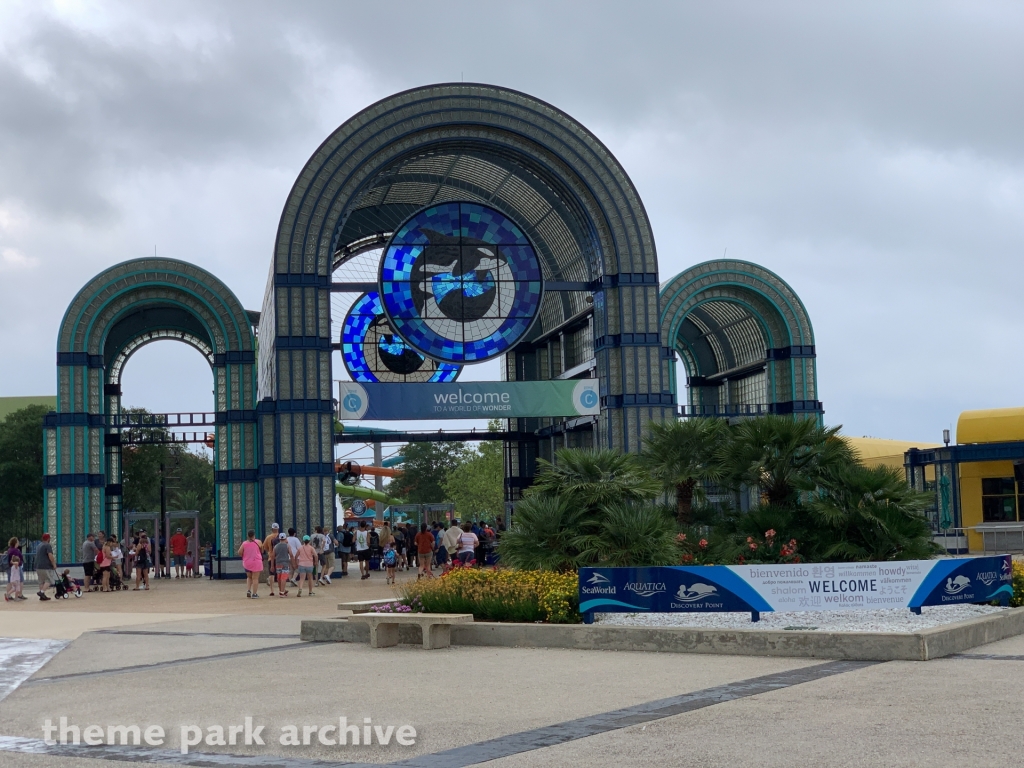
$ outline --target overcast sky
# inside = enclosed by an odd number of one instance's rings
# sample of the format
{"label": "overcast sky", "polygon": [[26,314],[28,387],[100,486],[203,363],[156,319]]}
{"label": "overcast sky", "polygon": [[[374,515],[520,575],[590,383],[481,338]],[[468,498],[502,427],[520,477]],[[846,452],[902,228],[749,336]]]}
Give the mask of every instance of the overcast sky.
{"label": "overcast sky", "polygon": [[[0,13],[0,395],[52,394],[55,390],[55,339],[60,320],[73,295],[93,275],[116,262],[154,254],[197,262],[223,279],[249,308],[259,309],[282,203],[305,160],[333,129],[374,100],[413,86],[462,79],[512,87],[553,103],[577,118],[609,146],[635,182],[652,219],[663,280],[691,265],[723,255],[763,264],[793,286],[809,310],[816,334],[820,391],[828,421],[853,434],[933,441],[965,409],[1024,405],[1024,311],[1024,5],[1017,3],[651,3],[593,2],[419,3],[8,2]],[[159,410],[210,410],[210,372],[198,352],[166,341],[138,352],[125,372],[125,401]]]}

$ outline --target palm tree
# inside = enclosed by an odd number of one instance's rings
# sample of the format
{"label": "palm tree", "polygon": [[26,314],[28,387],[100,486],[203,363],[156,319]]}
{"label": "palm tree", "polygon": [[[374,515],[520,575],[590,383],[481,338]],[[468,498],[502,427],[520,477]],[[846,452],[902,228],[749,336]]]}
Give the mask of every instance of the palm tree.
{"label": "palm tree", "polygon": [[736,485],[743,484],[760,488],[768,505],[791,506],[798,502],[800,492],[812,490],[844,468],[855,463],[853,451],[838,434],[840,427],[822,427],[813,419],[771,415],[742,421],[733,427],[731,439],[726,443],[721,455],[726,468],[726,476]]}
{"label": "palm tree", "polygon": [[498,549],[502,564],[521,569],[558,571],[573,570],[576,566],[579,550],[575,540],[579,537],[588,517],[589,511],[582,507],[570,504],[567,499],[554,496],[533,495],[517,503],[511,527],[500,537]]}
{"label": "palm tree", "polygon": [[815,536],[822,560],[888,560],[927,559],[942,551],[933,541],[930,527],[923,513],[929,501],[928,494],[917,492],[909,486],[901,470],[883,466],[868,468],[854,463],[834,473],[807,506],[811,516],[818,524]]}
{"label": "palm tree", "polygon": [[644,501],[654,499],[660,491],[659,484],[646,472],[636,456],[610,450],[561,449],[556,454],[556,464],[538,458],[539,471],[529,493],[546,497],[558,497],[580,509],[593,510],[621,501]]}
{"label": "palm tree", "polygon": [[577,560],[580,565],[599,565],[613,567],[633,567],[674,565],[679,563],[680,552],[676,539],[676,528],[670,511],[663,507],[649,503],[619,502],[603,508],[601,518],[594,532],[577,537],[575,544],[579,550]]}
{"label": "palm tree", "polygon": [[712,418],[694,418],[661,423],[650,422],[649,435],[642,454],[645,468],[667,490],[676,494],[676,516],[680,524],[686,525],[691,522],[694,497],[700,500],[703,495],[703,483],[717,481],[722,478],[725,469],[722,453],[729,435],[728,425],[724,420]]}

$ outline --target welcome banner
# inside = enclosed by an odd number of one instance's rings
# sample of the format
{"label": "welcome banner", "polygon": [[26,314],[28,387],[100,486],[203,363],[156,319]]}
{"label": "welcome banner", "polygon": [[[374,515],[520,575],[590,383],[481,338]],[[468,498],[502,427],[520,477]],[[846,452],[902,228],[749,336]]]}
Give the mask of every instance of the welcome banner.
{"label": "welcome banner", "polygon": [[496,418],[567,417],[599,414],[600,404],[597,379],[525,382],[417,383],[370,383],[339,382],[338,415],[339,420],[416,420]]}
{"label": "welcome banner", "polygon": [[580,613],[605,612],[732,612],[862,610],[885,608],[918,609],[923,606],[999,601],[1006,604],[1012,595],[1011,555],[914,561],[725,566],[675,566],[640,568],[580,568],[579,573]]}

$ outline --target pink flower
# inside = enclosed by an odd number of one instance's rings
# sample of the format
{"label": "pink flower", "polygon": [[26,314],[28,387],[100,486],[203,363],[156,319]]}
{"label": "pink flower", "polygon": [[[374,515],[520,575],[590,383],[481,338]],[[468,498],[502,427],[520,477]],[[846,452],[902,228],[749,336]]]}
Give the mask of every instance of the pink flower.
{"label": "pink flower", "polygon": [[700,540],[698,544],[701,549],[703,549],[707,548],[708,544],[707,540],[702,538]]}
{"label": "pink flower", "polygon": [[749,543],[749,548],[752,552],[757,550],[758,548],[758,544],[753,542]]}
{"label": "pink flower", "polygon": [[685,533],[679,533],[676,538],[678,542],[682,542],[686,541],[687,537]]}
{"label": "pink flower", "polygon": [[765,537],[768,538],[774,538],[776,535],[776,531],[773,529],[769,529],[769,530],[765,532]]}

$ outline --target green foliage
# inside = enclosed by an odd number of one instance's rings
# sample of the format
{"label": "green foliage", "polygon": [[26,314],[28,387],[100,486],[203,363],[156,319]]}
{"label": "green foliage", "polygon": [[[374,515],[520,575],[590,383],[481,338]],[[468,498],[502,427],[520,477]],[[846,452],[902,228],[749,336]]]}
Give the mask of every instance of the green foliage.
{"label": "green foliage", "polygon": [[[478,450],[469,452],[464,462],[453,469],[442,484],[447,499],[455,504],[457,517],[463,518],[496,520],[504,517],[504,467],[502,443],[497,441],[483,441]],[[492,432],[498,425],[492,421]]]}
{"label": "green foliage", "polygon": [[835,471],[805,506],[816,526],[808,537],[817,560],[842,561],[928,559],[943,550],[932,541],[930,527],[923,513],[929,497],[910,488],[900,470],[882,466],[871,468],[850,464]]}
{"label": "green foliage", "polygon": [[435,443],[424,442],[407,444],[402,451],[405,461],[402,465],[402,473],[390,481],[386,489],[389,496],[404,499],[406,503],[440,503],[447,500],[444,485],[452,472],[468,458],[469,452],[464,443]]}
{"label": "green foliage", "polygon": [[819,426],[813,419],[784,417],[773,415],[744,420],[732,428],[732,436],[724,446],[722,458],[726,466],[726,477],[735,488],[743,484],[761,489],[766,503],[781,506],[798,504],[800,492],[811,491],[833,473],[855,462],[855,457],[845,440],[838,436],[839,427],[829,428]]}
{"label": "green foliage", "polygon": [[559,571],[571,570],[577,566],[580,553],[577,539],[585,532],[591,519],[586,508],[573,504],[566,498],[553,495],[533,495],[517,503],[510,529],[503,534],[500,540],[499,549],[502,564],[524,570]]}
{"label": "green foliage", "polygon": [[723,419],[709,418],[694,418],[649,424],[649,435],[642,454],[644,466],[653,478],[662,484],[665,490],[674,493],[676,498],[676,516],[681,524],[688,524],[692,519],[693,500],[703,501],[703,483],[716,482],[722,478],[726,468],[721,454],[730,435],[727,424]]}
{"label": "green foliage", "polygon": [[557,452],[554,464],[541,459],[537,461],[539,472],[528,494],[565,499],[572,506],[594,511],[612,503],[631,501],[646,501],[655,498],[660,490],[660,484],[652,478],[635,455],[609,450],[562,449]]}
{"label": "green foliage", "polygon": [[628,566],[657,566],[679,564],[680,552],[676,539],[676,527],[670,510],[650,503],[619,502],[604,507],[594,526],[594,532],[579,536],[573,544],[580,551],[576,559],[579,565],[596,565],[613,567]]}
{"label": "green foliage", "polygon": [[42,405],[30,405],[7,415],[0,423],[0,538],[5,542],[12,536],[36,539],[43,533],[43,499],[42,486],[43,464],[43,419],[50,407]]}

